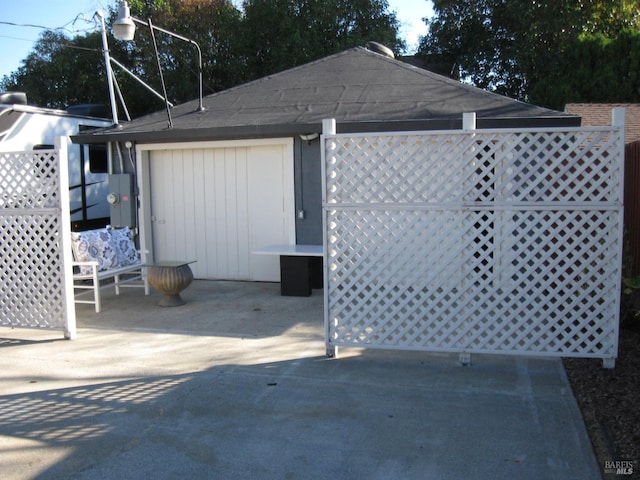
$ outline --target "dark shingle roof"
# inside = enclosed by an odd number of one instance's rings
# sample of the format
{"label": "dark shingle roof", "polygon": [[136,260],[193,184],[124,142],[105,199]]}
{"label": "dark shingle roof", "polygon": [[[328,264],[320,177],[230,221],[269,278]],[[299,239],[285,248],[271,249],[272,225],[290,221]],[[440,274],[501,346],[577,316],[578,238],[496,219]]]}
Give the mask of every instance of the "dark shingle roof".
{"label": "dark shingle roof", "polygon": [[323,119],[336,118],[340,132],[340,125],[351,125],[350,129],[360,129],[354,125],[385,130],[380,124],[390,125],[390,130],[407,129],[406,122],[410,122],[420,129],[428,127],[428,122],[460,122],[463,112],[476,112],[479,124],[484,119],[500,119],[507,124],[524,120],[579,124],[578,117],[513,100],[503,96],[491,93],[365,49],[358,47],[205,97],[204,102],[205,112],[196,112],[197,101],[188,102],[172,108],[173,129],[168,131],[166,111],[162,110],[134,120],[118,129],[109,129],[82,136],[100,136],[103,140],[174,141],[286,134],[319,131]]}

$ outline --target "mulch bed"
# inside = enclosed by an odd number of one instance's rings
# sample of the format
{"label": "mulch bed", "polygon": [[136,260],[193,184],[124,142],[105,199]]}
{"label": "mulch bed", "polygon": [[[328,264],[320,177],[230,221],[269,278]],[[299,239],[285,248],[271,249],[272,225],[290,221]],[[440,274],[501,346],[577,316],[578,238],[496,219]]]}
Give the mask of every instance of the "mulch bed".
{"label": "mulch bed", "polygon": [[[640,320],[630,325],[623,326],[620,332],[619,355],[614,369],[603,369],[601,361],[593,359],[565,359],[564,364],[574,395],[579,405],[587,429],[604,479],[640,478]],[[633,461],[633,475],[618,475],[607,470],[606,462]]]}

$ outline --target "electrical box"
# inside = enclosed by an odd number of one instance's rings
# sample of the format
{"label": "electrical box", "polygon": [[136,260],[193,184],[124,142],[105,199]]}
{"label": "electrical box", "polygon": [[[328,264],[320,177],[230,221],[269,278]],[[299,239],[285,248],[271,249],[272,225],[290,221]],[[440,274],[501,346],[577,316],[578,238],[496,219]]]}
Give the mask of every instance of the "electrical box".
{"label": "electrical box", "polygon": [[134,192],[133,175],[129,174],[113,174],[108,177],[109,189],[109,193],[107,196],[107,200],[110,206],[110,210],[111,226],[116,228],[128,226],[133,229],[136,225],[136,199]]}

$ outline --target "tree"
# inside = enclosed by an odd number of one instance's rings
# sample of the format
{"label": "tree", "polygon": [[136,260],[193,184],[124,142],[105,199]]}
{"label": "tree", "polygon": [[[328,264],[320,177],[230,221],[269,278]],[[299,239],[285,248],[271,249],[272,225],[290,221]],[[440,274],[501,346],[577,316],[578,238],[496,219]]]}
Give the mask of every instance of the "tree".
{"label": "tree", "polygon": [[[141,20],[151,19],[153,25],[189,38],[198,43],[202,51],[204,95],[208,94],[325,56],[356,45],[363,45],[370,40],[378,41],[402,52],[405,43],[398,37],[399,24],[394,14],[388,12],[387,0],[245,0],[243,12],[236,8],[230,0],[129,0],[132,15]],[[109,103],[100,32],[93,32],[70,39],[59,33],[47,31],[41,37],[32,51],[19,69],[0,83],[0,89],[26,91],[31,103],[42,106],[61,107],[79,103]],[[195,99],[198,94],[197,82],[198,72],[197,53],[193,45],[154,29],[168,100],[176,104]],[[150,28],[138,24],[134,42],[117,41],[109,34],[110,56],[158,91],[162,90]],[[164,104],[117,67],[113,68],[130,114],[134,117],[161,109]],[[112,9],[108,26],[117,18],[117,12]]]}
{"label": "tree", "polygon": [[[0,82],[0,89],[25,91],[31,104],[46,107],[65,108],[69,105],[81,103],[109,103],[109,99],[100,31],[69,38],[57,31],[44,31],[21,67]],[[229,0],[160,0],[154,1],[130,0],[131,13],[142,20],[152,19],[153,24],[193,39],[200,44],[203,54],[204,95],[235,85],[244,80],[244,70],[236,59],[234,43],[239,36],[241,13]],[[198,94],[197,84],[198,70],[196,49],[188,43],[162,33],[156,35],[169,100],[176,104],[196,98]],[[119,62],[158,92],[162,91],[156,59],[148,28],[138,25],[134,42],[120,42],[109,35],[110,56]],[[135,117],[162,108],[163,103],[115,65],[114,72],[131,116]],[[107,24],[111,25],[117,16],[117,11],[111,10]]]}
{"label": "tree", "polygon": [[[82,103],[100,103],[104,104],[108,102],[108,93],[103,58],[101,54],[101,39],[99,33],[95,33],[69,40],[63,34],[52,31],[45,31],[41,35],[33,50],[14,73],[4,78],[0,86],[4,90],[19,90],[27,92],[29,103],[44,107],[64,109],[71,105]],[[100,89],[94,87],[99,84],[105,86]]]}
{"label": "tree", "polygon": [[[150,19],[154,25],[194,40],[202,50],[204,90],[205,95],[236,85],[244,80],[244,68],[236,47],[237,40],[241,35],[241,12],[228,0],[130,0],[131,15],[142,20]],[[184,41],[163,33],[156,31],[155,35],[169,99],[176,104],[197,98],[197,82],[198,74],[197,53],[194,46]],[[137,74],[152,83],[157,90],[161,89],[156,58],[149,28],[138,25],[134,41],[128,44],[129,55],[133,58]]]}
{"label": "tree", "polygon": [[[53,31],[44,31],[32,50],[19,68],[0,82],[0,91],[26,91],[29,104],[43,107],[65,109],[70,106],[87,103],[109,105],[110,101],[100,32],[92,32],[69,39],[64,34]],[[152,95],[135,95],[141,87],[127,75],[120,75],[118,83],[126,101],[129,112],[134,116],[156,110],[162,105]],[[133,68],[134,61],[123,43],[110,41],[110,50],[111,56],[129,68]],[[128,91],[134,94],[127,95]]]}
{"label": "tree", "polygon": [[632,103],[640,102],[640,31],[633,29],[625,29],[614,38],[609,38],[603,34],[585,34],[566,48],[564,53],[555,70],[532,86],[530,96],[534,103],[546,104],[558,108],[563,108],[566,103],[577,103],[592,102],[615,103],[619,102]]}
{"label": "tree", "polygon": [[[203,51],[203,74],[205,95],[304,63],[371,40],[376,40],[389,45],[397,51],[404,49],[404,43],[398,36],[399,24],[394,14],[388,12],[387,0],[246,0],[241,13],[229,0],[131,0],[129,4],[133,15],[141,19],[150,18],[154,24],[168,30],[185,35],[198,43]],[[158,31],[156,37],[169,98],[174,104],[195,98],[197,71],[196,56],[193,46]],[[149,29],[141,26],[137,30],[135,41],[127,47],[138,74],[151,82],[160,90],[156,61]]]}
{"label": "tree", "polygon": [[[429,34],[422,39],[418,53],[429,62],[446,61],[454,71],[477,86],[519,99],[533,101],[532,91],[540,91],[540,86],[563,69],[564,53],[575,45],[581,35],[600,33],[613,37],[627,27],[639,28],[640,14],[635,0],[508,0],[434,0],[435,17],[427,22],[430,28]],[[543,104],[547,106],[553,106],[543,98]]]}
{"label": "tree", "polygon": [[388,2],[384,0],[246,0],[243,5],[244,10],[242,48],[243,54],[251,77],[257,78],[289,68],[356,46],[364,46],[367,41],[376,41],[385,44],[397,53],[405,50],[407,44],[398,37],[399,23],[394,13],[388,11]]}

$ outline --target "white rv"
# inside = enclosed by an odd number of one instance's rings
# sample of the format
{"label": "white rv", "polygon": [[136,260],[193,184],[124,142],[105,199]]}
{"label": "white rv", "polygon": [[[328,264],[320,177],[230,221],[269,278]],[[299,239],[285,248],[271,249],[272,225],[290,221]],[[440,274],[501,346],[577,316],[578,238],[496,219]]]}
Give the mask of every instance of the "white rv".
{"label": "white rv", "polygon": [[[104,109],[97,106],[91,105],[73,107],[66,111],[42,108],[27,105],[25,93],[0,93],[0,152],[19,152],[54,148],[56,138],[62,136],[68,138],[84,130],[112,125],[111,121],[102,117]],[[106,147],[100,146],[76,145],[68,141],[70,204],[72,229],[79,230],[103,226],[109,223],[110,207],[106,200],[108,193],[108,167]]]}

